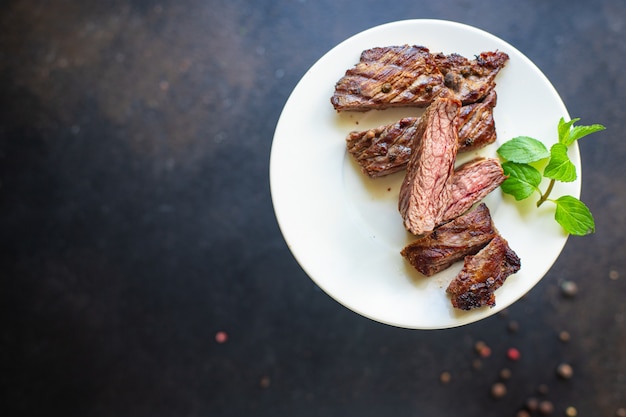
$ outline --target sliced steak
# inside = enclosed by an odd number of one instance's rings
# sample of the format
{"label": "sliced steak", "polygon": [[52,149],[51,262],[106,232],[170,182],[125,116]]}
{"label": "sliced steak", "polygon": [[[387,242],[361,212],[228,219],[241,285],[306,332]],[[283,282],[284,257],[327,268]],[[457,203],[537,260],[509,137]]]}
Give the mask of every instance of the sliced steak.
{"label": "sliced steak", "polygon": [[441,221],[445,222],[455,218],[468,210],[476,203],[480,201],[504,182],[507,177],[504,172],[500,163],[496,158],[477,158],[462,165],[455,170],[450,187],[449,199]]}
{"label": "sliced steak", "polygon": [[[346,138],[347,151],[353,156],[365,174],[373,178],[388,175],[405,169],[410,158],[412,146],[420,141],[424,128],[419,124],[420,118],[416,117],[406,117],[395,123],[381,126],[367,130],[350,132]],[[496,93],[493,89],[482,102],[471,104],[461,107],[457,122],[460,126],[458,133],[459,153],[476,150],[492,143],[496,140],[496,133],[493,115],[493,109],[496,104]]]}
{"label": "sliced steak", "polygon": [[459,152],[464,152],[476,150],[495,142],[497,137],[494,117],[493,112],[497,102],[497,95],[495,90],[491,90],[484,99],[480,102],[469,104],[462,107],[459,114]]}
{"label": "sliced steak", "polygon": [[458,54],[445,55],[440,53],[434,55],[437,67],[444,76],[444,84],[452,94],[456,98],[464,104],[474,103],[484,98],[495,86],[495,78],[508,61],[509,57],[506,53],[498,51],[492,52],[483,52],[474,59],[470,60]]}
{"label": "sliced steak", "polygon": [[406,117],[395,123],[360,132],[351,132],[346,139],[347,150],[355,159],[364,173],[373,178],[391,174],[405,169],[411,154],[412,142],[421,140],[423,130],[423,122],[420,126],[420,117]]}
{"label": "sliced steak", "polygon": [[352,68],[347,70],[345,74],[335,85],[335,91],[330,101],[336,110],[367,111],[367,110],[401,106],[413,106],[424,107],[430,104],[445,88],[443,75],[438,69],[432,55],[426,47],[404,45],[402,46],[380,47],[364,50],[361,54],[359,63]]}
{"label": "sliced steak", "polygon": [[426,107],[443,92],[449,93],[466,105],[483,99],[495,85],[495,77],[508,60],[508,55],[502,52],[483,52],[472,61],[457,54],[445,55],[441,53],[432,54],[427,47],[404,45],[399,46],[380,47],[364,50],[361,54],[359,62],[352,68],[348,69],[335,85],[335,89],[330,101],[337,111],[364,111],[404,106]]}
{"label": "sliced steak", "polygon": [[417,235],[432,231],[441,221],[450,200],[450,191],[457,151],[458,138],[457,134],[458,128],[455,122],[461,103],[457,100],[440,97],[429,106],[423,115],[424,131],[418,144],[414,146],[407,168],[406,175],[400,189],[398,207],[404,221],[405,228],[412,233]]}
{"label": "sliced steak", "polygon": [[431,276],[447,268],[456,262],[462,260],[465,256],[475,254],[486,245],[496,236],[497,232],[493,224],[489,210],[483,202],[472,210],[439,227],[403,248],[401,253],[413,267],[426,276]]}
{"label": "sliced steak", "polygon": [[446,291],[450,294],[452,305],[457,309],[468,310],[484,306],[494,307],[495,303],[495,296],[494,291],[502,285],[508,276],[518,271],[522,265],[516,253],[510,248],[507,241],[498,234],[491,242],[476,254],[465,257],[464,267],[448,286]]}

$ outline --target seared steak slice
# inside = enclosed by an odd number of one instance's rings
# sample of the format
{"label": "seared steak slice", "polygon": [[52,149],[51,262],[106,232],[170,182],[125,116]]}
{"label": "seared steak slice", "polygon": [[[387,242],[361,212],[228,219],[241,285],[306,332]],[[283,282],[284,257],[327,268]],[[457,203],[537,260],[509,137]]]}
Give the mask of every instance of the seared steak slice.
{"label": "seared steak slice", "polygon": [[[423,132],[423,124],[420,128],[418,117],[407,117],[393,124],[384,125],[368,130],[350,132],[346,139],[347,150],[356,160],[365,174],[373,178],[391,174],[405,169],[410,157],[413,144],[420,140]],[[460,126],[458,134],[459,153],[476,150],[492,143],[496,140],[496,133],[493,112],[496,102],[496,93],[493,89],[482,102],[468,105],[461,107],[457,122]]]}
{"label": "seared steak slice", "polygon": [[413,267],[426,276],[431,276],[445,269],[466,256],[475,254],[492,240],[497,233],[492,221],[489,210],[485,204],[481,203],[474,209],[439,227],[403,248],[401,253]]}
{"label": "seared steak slice", "polygon": [[508,60],[508,55],[502,52],[483,52],[472,61],[457,54],[445,55],[441,53],[433,54],[425,46],[402,46],[377,47],[363,51],[357,64],[346,71],[344,76],[336,83],[331,102],[336,111],[367,111],[373,109],[404,106],[426,107],[437,97],[446,92],[461,100],[464,105],[483,99],[495,85],[495,77]]}
{"label": "seared steak slice", "polygon": [[496,304],[494,291],[502,285],[508,276],[518,271],[522,265],[516,253],[510,248],[507,241],[498,234],[491,242],[476,254],[465,257],[464,267],[461,271],[448,286],[446,291],[451,295],[451,302],[454,307],[464,310],[469,310],[487,305],[492,307]]}
{"label": "seared steak slice", "polygon": [[399,210],[404,220],[404,227],[412,233],[418,235],[431,231],[440,223],[449,202],[450,191],[457,151],[458,138],[457,134],[458,128],[455,122],[461,103],[457,100],[440,97],[429,106],[423,115],[424,131],[418,144],[414,144],[413,151],[407,166],[407,171],[399,193]]}
{"label": "seared steak slice", "polygon": [[423,132],[423,122],[420,127],[420,117],[406,117],[395,123],[360,132],[351,132],[346,139],[347,150],[361,166],[363,172],[373,178],[391,174],[405,169],[410,158],[412,143],[420,138]]}
{"label": "seared steak slice", "polygon": [[464,213],[476,203],[480,201],[504,182],[506,176],[499,161],[494,158],[477,158],[462,165],[455,170],[450,187],[450,191],[448,203],[442,217],[442,221],[449,221]]}
{"label": "seared steak slice", "polygon": [[484,98],[495,86],[495,77],[508,61],[509,57],[506,53],[498,51],[493,52],[483,52],[474,59],[470,60],[458,54],[445,55],[441,53],[435,54],[434,57],[438,68],[444,76],[444,84],[456,98],[464,104],[474,103]]}
{"label": "seared steak slice", "polygon": [[493,110],[497,102],[497,95],[495,90],[491,90],[484,99],[480,102],[469,104],[462,107],[459,114],[459,152],[472,151],[486,146],[494,142],[497,138],[494,118],[493,115]]}
{"label": "seared steak slice", "polygon": [[432,55],[426,47],[405,45],[401,46],[379,47],[366,50],[361,53],[360,62],[346,72],[336,84],[334,93],[330,100],[336,110],[366,111],[372,109],[381,109],[400,106],[413,106],[424,107],[428,105],[445,89],[443,75],[438,69]]}

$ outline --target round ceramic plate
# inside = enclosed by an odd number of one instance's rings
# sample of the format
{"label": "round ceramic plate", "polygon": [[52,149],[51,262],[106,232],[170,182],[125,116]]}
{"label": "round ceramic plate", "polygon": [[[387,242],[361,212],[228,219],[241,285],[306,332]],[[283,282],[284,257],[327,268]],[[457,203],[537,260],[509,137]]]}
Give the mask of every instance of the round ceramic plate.
{"label": "round ceramic plate", "polygon": [[[479,151],[458,157],[457,164],[477,156],[496,156],[496,149],[503,142],[520,135],[538,138],[548,146],[557,141],[557,123],[562,116],[569,121],[567,110],[551,83],[529,59],[508,43],[482,30],[455,22],[435,20],[407,20],[377,26],[353,36],[336,46],[315,63],[299,82],[287,101],[276,128],[271,151],[270,170],[271,193],[279,226],[290,249],[301,266],[318,286],[344,306],[368,318],[394,326],[418,329],[438,329],[463,325],[483,319],[507,307],[524,295],[543,277],[558,257],[567,240],[567,235],[553,219],[554,207],[545,203],[539,210],[535,206],[535,197],[518,203],[497,189],[484,200],[500,233],[522,260],[521,270],[508,278],[496,292],[496,306],[464,311],[453,308],[445,289],[462,267],[462,261],[428,279],[410,266],[400,254],[401,249],[416,238],[405,231],[397,206],[398,194],[404,172],[377,179],[367,178],[346,151],[345,138],[351,130],[364,130],[422,113],[421,109],[391,109],[361,113],[335,111],[330,102],[335,83],[358,62],[362,51],[373,47],[409,44],[427,46],[431,52],[457,53],[470,58],[484,51],[500,50],[509,54],[510,60],[496,77],[498,102],[494,112],[498,137],[497,142]],[[579,171],[578,181],[556,186],[552,195],[580,195],[580,158],[578,146],[572,145],[569,156]]]}

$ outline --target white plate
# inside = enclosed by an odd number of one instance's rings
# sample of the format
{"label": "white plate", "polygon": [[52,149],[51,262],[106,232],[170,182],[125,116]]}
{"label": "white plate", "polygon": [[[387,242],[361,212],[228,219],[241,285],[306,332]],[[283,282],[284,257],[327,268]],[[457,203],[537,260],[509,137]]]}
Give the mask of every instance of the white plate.
{"label": "white plate", "polygon": [[[287,101],[276,128],[271,151],[270,170],[271,193],[279,226],[290,249],[301,266],[320,288],[344,306],[368,318],[394,326],[419,329],[447,328],[467,324],[490,316],[513,303],[530,290],[545,274],[556,260],[567,240],[567,236],[553,218],[554,206],[546,203],[540,209],[534,208],[537,195],[520,203],[496,190],[484,200],[490,209],[496,226],[522,260],[521,270],[510,277],[496,293],[496,307],[477,309],[467,312],[454,309],[445,291],[447,285],[462,266],[462,262],[430,278],[425,278],[410,266],[400,254],[401,249],[415,238],[405,231],[397,207],[398,192],[404,173],[373,180],[364,176],[346,152],[345,137],[351,130],[361,130],[396,121],[402,116],[421,114],[421,109],[395,109],[362,113],[336,112],[330,102],[335,83],[358,61],[361,51],[372,47],[411,44],[427,46],[432,52],[457,53],[470,57],[484,51],[499,50],[507,53],[511,59],[497,77],[498,102],[494,114],[499,139],[497,143],[457,161],[480,155],[493,156],[499,144],[516,136],[525,135],[541,139],[548,147],[557,140],[557,122],[562,117],[569,121],[567,110],[551,83],[531,61],[511,45],[484,31],[459,23],[436,20],[406,20],[378,26],[355,35],[336,46],[315,63],[299,82]],[[573,145],[569,154],[579,173],[578,181],[556,186],[551,196],[580,195],[580,157],[578,147]]]}

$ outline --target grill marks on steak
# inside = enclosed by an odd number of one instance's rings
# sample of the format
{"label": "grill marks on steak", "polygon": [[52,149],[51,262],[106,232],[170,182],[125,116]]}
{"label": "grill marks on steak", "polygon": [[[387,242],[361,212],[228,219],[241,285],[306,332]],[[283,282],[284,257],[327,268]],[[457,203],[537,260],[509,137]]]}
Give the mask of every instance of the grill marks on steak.
{"label": "grill marks on steak", "polygon": [[403,248],[401,254],[413,267],[426,276],[431,276],[447,268],[456,262],[462,260],[465,256],[475,254],[492,240],[497,234],[486,204],[482,203],[474,209],[439,227]]}
{"label": "grill marks on steak", "polygon": [[471,61],[457,54],[445,55],[440,53],[432,54],[429,49],[422,46],[399,46],[379,47],[366,50],[361,53],[360,60],[354,67],[347,70],[345,74],[336,84],[331,102],[336,111],[365,111],[392,107],[409,106],[426,107],[442,94],[450,95],[465,104],[473,103],[485,97],[495,86],[495,77],[509,59],[507,54],[499,51],[482,53]]}
{"label": "grill marks on steak", "polygon": [[380,47],[364,50],[361,54],[359,63],[352,68],[347,70],[345,74],[336,84],[334,93],[330,100],[336,110],[366,111],[372,109],[380,109],[399,106],[413,106],[424,107],[428,105],[445,89],[443,74],[438,70],[435,61],[426,47],[405,45],[401,46]]}
{"label": "grill marks on steak", "polygon": [[497,137],[494,118],[493,111],[497,103],[497,95],[495,90],[491,90],[484,99],[480,102],[469,104],[462,107],[459,114],[459,152],[465,152],[479,149],[495,142]]}
{"label": "grill marks on steak", "polygon": [[[348,134],[346,141],[347,150],[360,165],[363,172],[370,177],[375,178],[394,173],[405,169],[410,157],[413,146],[421,139],[424,129],[422,118],[414,117],[406,117],[393,124],[384,125],[364,131],[355,131]],[[496,93],[493,89],[482,102],[468,105],[461,107],[458,117],[458,153],[476,150],[492,143],[496,140],[496,134],[493,110],[496,104]]]}
{"label": "grill marks on steak", "polygon": [[421,117],[406,117],[395,123],[359,132],[351,132],[346,139],[347,150],[355,159],[364,173],[373,178],[388,175],[405,169],[411,155],[414,141],[417,142],[423,133],[425,123],[420,123]]}
{"label": "grill marks on steak", "polygon": [[404,220],[405,228],[414,234],[418,235],[432,230],[440,223],[449,201],[450,190],[456,157],[458,140],[456,120],[461,104],[458,100],[441,97],[435,100],[427,109],[423,116],[424,130],[419,143],[414,143],[414,148],[407,166],[407,171],[399,193],[399,210]]}
{"label": "grill marks on steak", "polygon": [[446,291],[451,297],[452,305],[456,308],[467,310],[484,306],[494,307],[495,303],[495,290],[499,288],[510,275],[519,271],[521,264],[519,257],[509,246],[507,241],[501,236],[497,235],[481,250],[475,255],[465,257],[464,265],[461,271],[448,286]]}

